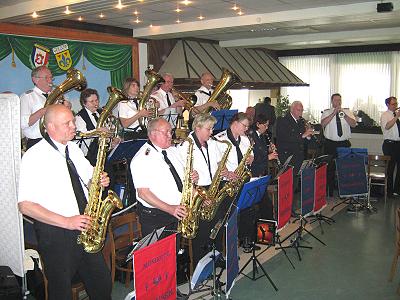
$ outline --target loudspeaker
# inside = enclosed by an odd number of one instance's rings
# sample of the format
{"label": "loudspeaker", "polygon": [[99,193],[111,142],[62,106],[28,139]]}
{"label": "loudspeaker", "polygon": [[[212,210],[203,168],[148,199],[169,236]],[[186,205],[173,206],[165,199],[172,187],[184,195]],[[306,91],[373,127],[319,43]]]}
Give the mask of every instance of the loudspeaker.
{"label": "loudspeaker", "polygon": [[393,3],[391,2],[386,2],[382,3],[378,3],[377,6],[377,11],[378,13],[383,12],[391,12],[393,9]]}

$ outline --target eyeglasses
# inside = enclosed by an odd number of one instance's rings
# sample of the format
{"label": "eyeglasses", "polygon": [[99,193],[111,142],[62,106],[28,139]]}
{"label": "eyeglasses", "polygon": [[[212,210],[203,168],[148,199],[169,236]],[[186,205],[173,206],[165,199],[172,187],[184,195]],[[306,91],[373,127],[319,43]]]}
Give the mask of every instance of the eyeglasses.
{"label": "eyeglasses", "polygon": [[51,79],[49,80],[53,81],[53,77],[51,76],[35,76],[35,78],[42,79],[43,79],[43,78],[47,80],[47,79]]}
{"label": "eyeglasses", "polygon": [[241,122],[238,122],[243,125],[246,129],[249,128],[249,125],[245,124]]}
{"label": "eyeglasses", "polygon": [[157,129],[154,131],[161,132],[163,134],[168,136],[169,135],[173,136],[172,135],[172,130],[157,130]]}

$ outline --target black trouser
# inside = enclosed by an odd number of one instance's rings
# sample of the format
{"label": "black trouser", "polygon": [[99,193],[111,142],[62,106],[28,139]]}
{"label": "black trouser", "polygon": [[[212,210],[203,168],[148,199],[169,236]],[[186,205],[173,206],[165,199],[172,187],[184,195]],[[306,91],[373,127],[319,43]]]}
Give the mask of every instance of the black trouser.
{"label": "black trouser", "polygon": [[[389,162],[387,171],[387,175],[388,195],[393,194],[393,192],[400,194],[400,141],[384,140],[382,148],[384,155],[392,156]],[[394,178],[394,170],[396,166],[396,170],[395,179]]]}
{"label": "black trouser", "polygon": [[171,215],[159,209],[155,208],[148,208],[144,206],[138,201],[138,205],[139,219],[141,226],[142,236],[144,237],[149,234],[155,230],[165,226],[167,227],[164,229],[172,230],[176,230],[177,228],[178,219]]}
{"label": "black trouser", "polygon": [[111,293],[112,289],[110,272],[107,267],[101,252],[95,253],[94,254],[85,252],[82,245],[77,244],[78,231],[73,231],[35,221],[34,225],[38,241],[38,249],[44,265],[44,269],[48,283],[48,300],[72,300],[71,282],[76,272],[85,285],[85,289],[90,299],[97,300],[107,300],[111,299]]}
{"label": "black trouser", "polygon": [[36,139],[27,139],[27,150],[40,141],[42,138],[38,138]]}
{"label": "black trouser", "polygon": [[337,148],[342,147],[348,148],[352,146],[349,140],[341,141],[333,141],[325,138],[325,142],[324,149],[325,154],[332,156],[332,159],[328,165],[327,170],[327,181],[328,195],[332,197],[335,184],[335,164],[334,159],[337,158]]}

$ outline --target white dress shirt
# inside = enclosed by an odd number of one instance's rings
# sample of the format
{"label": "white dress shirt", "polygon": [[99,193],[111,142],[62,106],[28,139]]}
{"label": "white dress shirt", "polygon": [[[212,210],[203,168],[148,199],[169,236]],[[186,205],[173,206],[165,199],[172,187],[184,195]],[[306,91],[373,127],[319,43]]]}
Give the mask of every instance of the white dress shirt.
{"label": "white dress shirt", "polygon": [[[204,104],[207,102],[211,95],[213,91],[214,90],[208,90],[205,86],[201,86],[195,93],[195,96],[197,96],[197,101],[195,105],[195,106],[199,106]],[[205,94],[206,93],[208,94]]]}
{"label": "white dress shirt", "polygon": [[[165,109],[165,110],[162,116],[171,124],[172,128],[175,128],[178,115],[178,111],[177,108],[169,108],[169,107],[167,99],[167,92],[160,88],[155,93],[150,96],[155,99],[159,102],[160,105],[159,110],[161,110]],[[168,97],[171,103],[172,104],[176,102],[171,92],[168,92]]]}
{"label": "white dress shirt", "polygon": [[[133,158],[130,164],[133,182],[136,189],[136,197],[141,204],[152,209],[152,206],[143,199],[139,197],[137,190],[140,188],[147,188],[157,197],[162,201],[170,205],[180,205],[182,195],[178,189],[175,181],[167,163],[165,162],[163,154],[161,153],[162,149],[156,146],[152,147],[149,143],[145,143],[139,150]],[[171,161],[183,183],[184,173],[184,167],[180,159],[176,147],[171,147],[166,149],[168,158]]]}
{"label": "white dress shirt", "polygon": [[[55,213],[68,217],[80,214],[77,202],[72,185],[65,157],[65,145],[53,141],[59,150],[54,149],[45,139],[43,139],[27,151],[22,158],[20,173],[18,202],[27,201],[34,202]],[[68,142],[69,155],[75,166],[79,175],[87,185],[93,174],[93,168],[83,154],[77,145],[73,142]],[[87,189],[82,185],[87,198]]]}
{"label": "white dress shirt", "polygon": [[[337,131],[337,127],[336,116],[334,116],[330,122],[325,126],[324,130],[324,134],[325,138],[326,138],[333,141],[343,141],[347,140],[351,138],[351,128],[350,126],[345,119],[346,118],[340,118],[340,120],[342,127],[342,133],[343,133],[341,137],[339,137]],[[330,115],[334,110],[334,108],[330,108],[323,111],[321,118],[322,119]],[[345,114],[351,118],[354,119],[352,112],[348,109],[342,109]]]}
{"label": "white dress shirt", "polygon": [[[118,107],[118,114],[120,118],[124,118],[126,119],[130,118],[134,116],[138,113],[138,109],[134,101],[130,100],[129,101],[125,101],[119,102]],[[139,121],[137,120],[128,127],[128,128],[133,129],[137,129],[139,125]]]}
{"label": "white dress shirt", "polygon": [[[87,125],[86,123],[80,115],[79,114],[75,116],[76,129],[77,131],[82,132],[84,133],[90,131],[87,129]],[[80,147],[86,157],[89,147],[93,140],[93,138],[84,138],[82,142],[81,143],[81,138],[77,137],[78,141],[77,142],[78,146],[80,143]],[[85,107],[83,108],[87,111],[90,120],[94,126],[95,127],[97,126],[97,122],[93,115],[93,113]],[[96,110],[95,114],[99,117],[99,114]]]}
{"label": "white dress shirt", "polygon": [[36,85],[32,90],[27,91],[20,96],[21,104],[20,108],[21,114],[21,126],[22,132],[24,136],[30,139],[35,139],[43,137],[40,132],[40,119],[29,127],[29,119],[30,115],[34,113],[40,109],[43,108],[46,101],[46,97],[42,94],[45,93],[39,89]]}
{"label": "white dress shirt", "polygon": [[400,141],[399,133],[398,128],[396,122],[390,129],[386,129],[386,124],[394,118],[393,112],[389,110],[388,110],[384,112],[383,112],[380,119],[380,122],[384,138],[386,140]]}

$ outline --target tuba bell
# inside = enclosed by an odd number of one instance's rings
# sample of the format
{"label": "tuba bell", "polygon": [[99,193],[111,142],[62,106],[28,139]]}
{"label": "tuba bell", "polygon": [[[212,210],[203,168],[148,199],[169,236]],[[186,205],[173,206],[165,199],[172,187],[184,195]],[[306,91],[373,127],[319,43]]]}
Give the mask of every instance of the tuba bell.
{"label": "tuba bell", "polygon": [[150,117],[146,118],[142,117],[138,120],[141,127],[146,129],[146,119],[148,121],[152,119],[157,118],[158,114],[158,109],[157,105],[156,100],[150,97],[153,89],[158,84],[164,82],[164,79],[158,73],[151,69],[144,71],[147,78],[147,81],[142,92],[140,93],[138,101],[139,105],[138,109],[140,110],[145,109],[149,110],[153,113]]}
{"label": "tuba bell", "polygon": [[[222,74],[219,82],[207,102],[217,102],[219,105],[221,109],[228,109],[231,107],[232,103],[232,99],[230,95],[226,93],[227,90],[236,83],[240,82],[241,80],[237,74],[224,68],[222,70]],[[208,108],[206,112],[211,112],[212,108]]]}
{"label": "tuba bell", "polygon": [[[77,69],[72,68],[67,71],[67,78],[49,94],[44,105],[44,107],[54,104],[61,98],[62,98],[64,94],[68,92],[72,89],[79,91],[81,91],[85,89],[87,85],[87,82],[83,74]],[[44,123],[43,122],[43,118],[41,118],[40,123],[40,131],[43,137],[45,133]]]}

